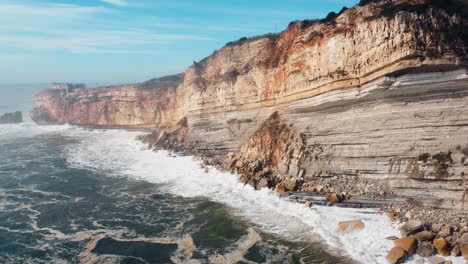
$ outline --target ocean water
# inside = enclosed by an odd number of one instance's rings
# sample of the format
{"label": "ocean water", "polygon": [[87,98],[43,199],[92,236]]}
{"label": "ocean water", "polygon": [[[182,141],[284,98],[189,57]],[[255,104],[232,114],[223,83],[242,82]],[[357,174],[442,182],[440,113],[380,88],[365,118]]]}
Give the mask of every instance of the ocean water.
{"label": "ocean water", "polygon": [[[257,191],[238,182],[236,175],[218,172],[211,167],[207,173],[192,157],[174,155],[165,151],[153,152],[134,138],[142,133],[119,130],[92,130],[70,126],[38,126],[30,122],[0,126],[0,263],[385,263],[384,254],[392,245],[385,237],[398,233],[382,215],[372,210],[342,209],[331,207],[316,207],[312,210],[300,204],[292,203],[265,189]],[[337,222],[360,218],[366,225],[364,230],[343,234],[337,230]]]}

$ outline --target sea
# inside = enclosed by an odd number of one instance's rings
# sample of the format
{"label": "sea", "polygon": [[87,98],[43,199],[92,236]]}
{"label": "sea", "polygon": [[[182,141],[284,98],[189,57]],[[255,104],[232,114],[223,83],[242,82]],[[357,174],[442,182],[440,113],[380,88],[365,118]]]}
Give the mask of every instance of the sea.
{"label": "sea", "polygon": [[[371,209],[349,209],[321,206],[306,207],[302,204],[290,201],[267,189],[256,190],[239,182],[237,175],[219,171],[209,166],[207,171],[192,157],[164,151],[154,152],[135,138],[145,132],[108,129],[89,129],[69,125],[39,126],[30,121],[27,113],[32,107],[32,95],[40,86],[28,86],[23,95],[13,99],[2,97],[0,101],[0,113],[17,110],[24,111],[25,123],[0,125],[0,263],[235,263],[386,263],[385,256],[393,243],[385,237],[398,236],[398,232],[382,213]],[[355,232],[343,233],[338,230],[338,221],[361,219],[365,225],[365,229]],[[0,86],[4,91],[11,88]]]}

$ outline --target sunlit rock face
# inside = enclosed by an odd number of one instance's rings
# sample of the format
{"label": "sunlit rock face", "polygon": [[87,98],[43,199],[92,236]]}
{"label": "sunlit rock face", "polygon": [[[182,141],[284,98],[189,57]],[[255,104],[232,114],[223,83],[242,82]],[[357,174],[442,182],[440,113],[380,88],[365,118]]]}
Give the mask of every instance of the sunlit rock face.
{"label": "sunlit rock face", "polygon": [[468,209],[467,177],[468,171],[468,78],[467,71],[468,19],[462,8],[453,8],[447,1],[447,7],[428,5],[423,1],[395,1],[389,4],[384,1],[354,7],[324,21],[294,21],[282,33],[230,43],[205,59],[188,68],[184,74],[151,80],[146,83],[84,90],[67,95],[48,90],[36,95],[37,107],[31,114],[32,119],[41,124],[59,123],[113,127],[156,128],[170,127],[186,117],[188,125],[185,141],[192,146],[219,154],[249,150],[249,142],[262,142],[262,148],[255,147],[256,152],[263,149],[269,154],[268,142],[259,138],[257,129],[276,111],[283,124],[290,126],[291,138],[300,138],[304,145],[301,158],[292,162],[287,151],[274,154],[276,162],[270,162],[287,176],[302,178],[307,182],[322,177],[347,175],[380,181],[400,196],[420,199],[426,203],[440,207]]}

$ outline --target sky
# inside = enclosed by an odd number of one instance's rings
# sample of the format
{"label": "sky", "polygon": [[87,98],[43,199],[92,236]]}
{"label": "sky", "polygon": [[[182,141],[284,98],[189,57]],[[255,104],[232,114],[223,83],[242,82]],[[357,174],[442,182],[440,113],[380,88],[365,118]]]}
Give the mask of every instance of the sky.
{"label": "sky", "polygon": [[331,11],[338,12],[343,6],[352,7],[358,0],[196,0],[52,0],[0,0],[0,80],[0,84],[15,84],[65,82],[80,82],[102,84],[117,84],[141,82],[156,77],[182,72],[195,61],[199,61],[232,40],[272,32],[279,32],[285,29],[291,20],[323,18]]}

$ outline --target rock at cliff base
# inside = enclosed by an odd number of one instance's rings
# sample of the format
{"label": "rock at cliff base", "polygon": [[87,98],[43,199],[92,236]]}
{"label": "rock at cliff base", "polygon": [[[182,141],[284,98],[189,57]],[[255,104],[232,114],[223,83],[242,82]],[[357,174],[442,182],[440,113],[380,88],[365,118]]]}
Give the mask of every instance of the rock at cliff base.
{"label": "rock at cliff base", "polygon": [[331,193],[333,194],[327,194],[326,197],[327,201],[333,204],[338,203],[342,202],[341,201],[340,197],[335,193]]}
{"label": "rock at cliff base", "polygon": [[22,112],[18,111],[10,113],[6,113],[0,116],[0,124],[6,124],[17,123],[21,123],[22,121]]}
{"label": "rock at cliff base", "polygon": [[422,223],[419,221],[415,220],[411,220],[407,222],[400,228],[400,232],[403,238],[404,237],[413,234],[421,230],[422,228]]}
{"label": "rock at cliff base", "polygon": [[343,232],[350,232],[362,229],[365,227],[364,223],[360,220],[350,220],[348,221],[342,221],[338,223],[338,226],[342,233]]}
{"label": "rock at cliff base", "polygon": [[268,187],[268,181],[266,179],[262,178],[257,184],[256,189],[259,190],[265,187]]}
{"label": "rock at cliff base", "polygon": [[434,240],[434,246],[437,250],[440,255],[444,256],[448,256],[450,253],[450,246],[444,238],[439,238]]}
{"label": "rock at cliff base", "polygon": [[422,231],[412,235],[419,241],[426,241],[431,240],[434,236],[434,234],[432,232],[428,231]]}
{"label": "rock at cliff base", "polygon": [[445,259],[439,256],[432,256],[427,259],[430,264],[444,264],[445,260]]}
{"label": "rock at cliff base", "polygon": [[284,193],[286,192],[286,188],[284,184],[280,183],[281,184],[277,184],[275,188],[275,192]]}
{"label": "rock at cliff base", "polygon": [[424,242],[420,244],[416,251],[416,253],[422,257],[428,257],[432,256],[435,250],[435,249],[431,242]]}
{"label": "rock at cliff base", "polygon": [[386,258],[389,262],[393,264],[398,263],[402,261],[406,258],[407,254],[404,249],[397,247],[395,247],[391,249],[387,255]]}
{"label": "rock at cliff base", "polygon": [[405,238],[398,239],[393,241],[394,245],[394,247],[398,247],[403,249],[410,255],[414,254],[417,248],[418,242],[414,237],[403,237]]}
{"label": "rock at cliff base", "polygon": [[466,259],[468,259],[468,245],[461,245],[460,248],[462,256]]}

